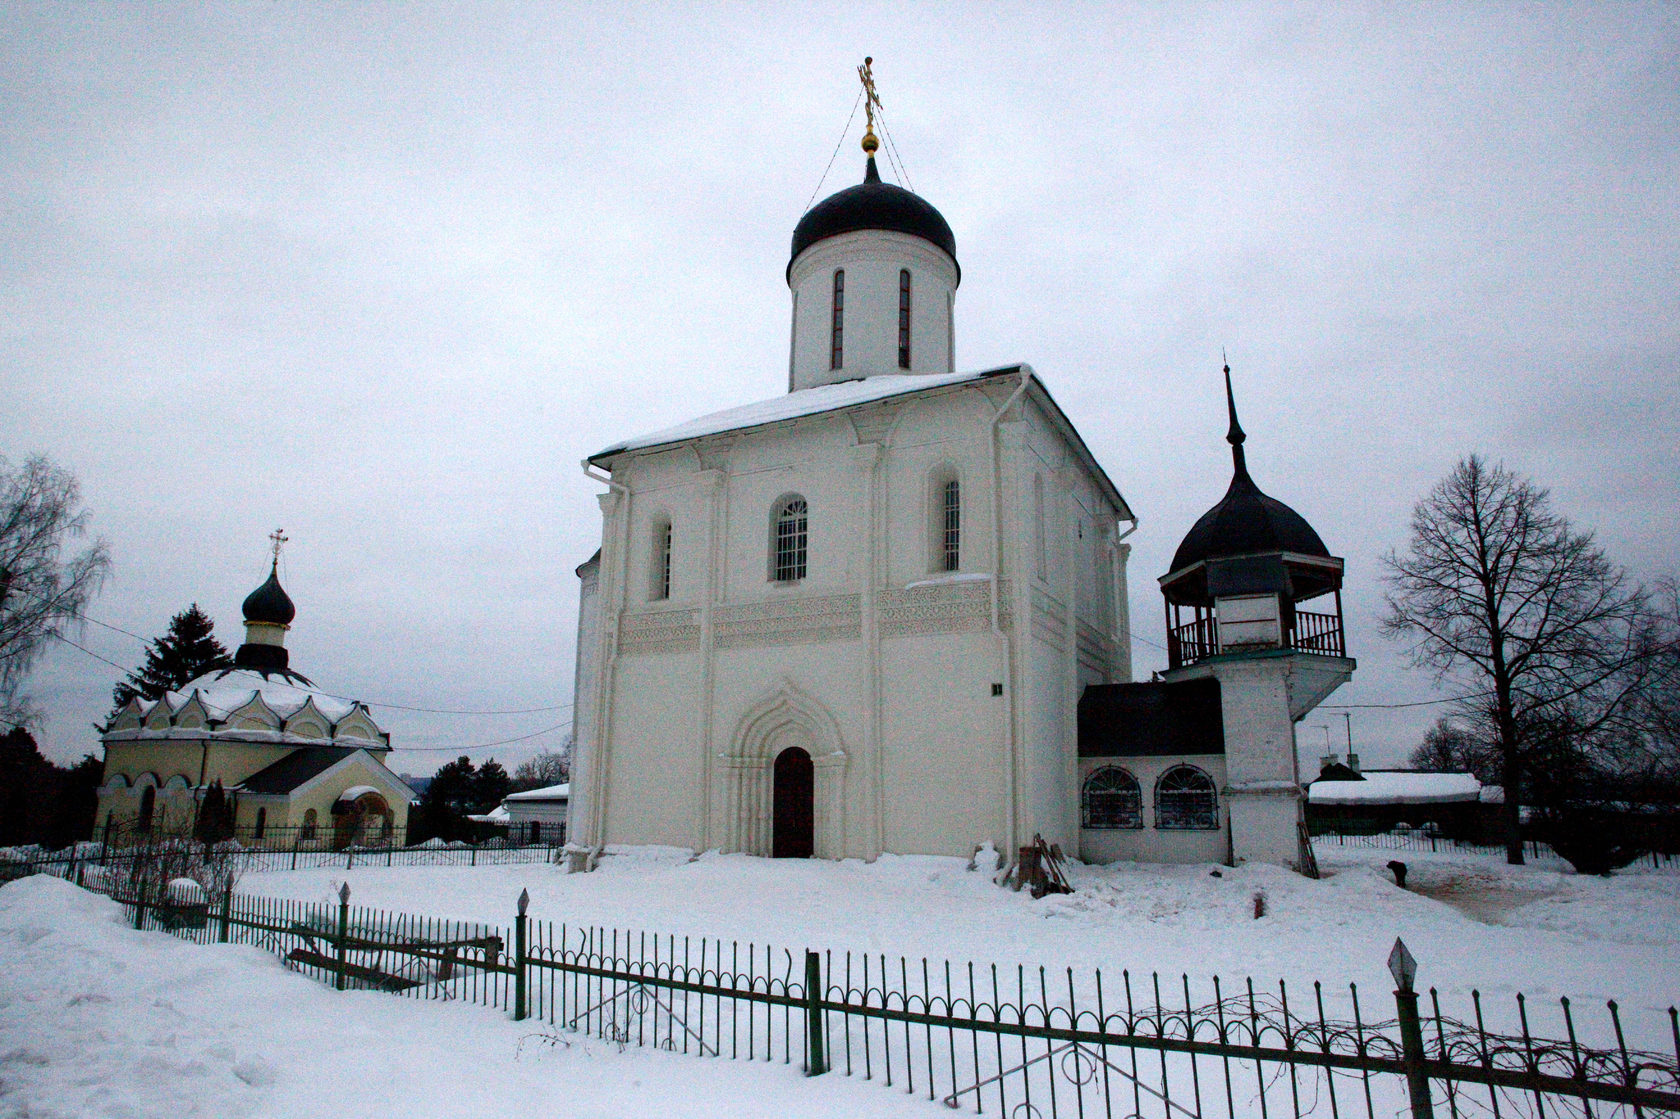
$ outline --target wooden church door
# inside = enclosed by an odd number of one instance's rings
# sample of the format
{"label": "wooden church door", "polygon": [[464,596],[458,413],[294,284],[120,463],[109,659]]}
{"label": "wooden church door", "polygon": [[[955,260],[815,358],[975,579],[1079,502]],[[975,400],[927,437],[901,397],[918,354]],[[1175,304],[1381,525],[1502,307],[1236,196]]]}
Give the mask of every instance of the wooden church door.
{"label": "wooden church door", "polygon": [[809,858],[813,855],[814,817],[814,767],[809,753],[800,747],[791,747],[782,751],[775,759],[773,775],[773,810],[772,853],[775,858]]}

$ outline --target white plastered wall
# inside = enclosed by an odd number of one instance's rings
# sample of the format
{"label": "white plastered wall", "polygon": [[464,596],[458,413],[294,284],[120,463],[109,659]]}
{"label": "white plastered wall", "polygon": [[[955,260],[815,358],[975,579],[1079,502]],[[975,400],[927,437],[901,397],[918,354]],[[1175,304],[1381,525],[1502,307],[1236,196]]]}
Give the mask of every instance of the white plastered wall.
{"label": "white plastered wall", "polygon": [[[1075,584],[1089,576],[1103,589],[1114,585],[1100,522],[1114,523],[1113,508],[1090,508],[1098,490],[1036,408],[1003,425],[1001,634],[993,631],[989,601],[999,542],[993,531],[992,416],[1017,381],[933,392],[853,414],[829,414],[617,460],[613,479],[626,490],[606,497],[601,571],[581,614],[601,605],[596,649],[600,686],[590,687],[580,663],[580,753],[572,822],[578,840],[768,851],[769,747],[799,739],[817,766],[817,854],[871,857],[881,851],[967,855],[976,842],[1025,843],[1036,830],[1071,849],[1077,837],[1076,714],[1079,624],[1111,630],[1119,615],[1100,590],[1082,603]],[[1021,496],[1030,430],[1035,459],[1054,459],[1057,477],[1053,576],[1038,590],[1011,576],[1026,556],[1033,512]],[[808,501],[809,571],[796,585],[769,580],[770,517],[777,500],[791,493]],[[962,556],[956,573],[933,572],[934,475],[960,481]],[[1025,617],[1050,596],[1062,604],[1066,636],[1028,654]],[[673,525],[670,599],[650,600],[656,522]],[[595,733],[586,714],[593,709],[609,720]]]}
{"label": "white plastered wall", "polygon": [[1162,829],[1158,826],[1157,785],[1164,772],[1181,764],[1194,766],[1208,774],[1217,789],[1223,790],[1226,782],[1226,758],[1221,755],[1197,755],[1189,756],[1086,758],[1080,759],[1080,786],[1097,769],[1112,766],[1126,770],[1138,781],[1142,805],[1142,827],[1134,829],[1106,829],[1080,828],[1079,857],[1087,863],[1104,864],[1121,860],[1180,864],[1187,863],[1226,862],[1229,850],[1230,811],[1228,798],[1222,791],[1217,798],[1220,828],[1205,830]]}

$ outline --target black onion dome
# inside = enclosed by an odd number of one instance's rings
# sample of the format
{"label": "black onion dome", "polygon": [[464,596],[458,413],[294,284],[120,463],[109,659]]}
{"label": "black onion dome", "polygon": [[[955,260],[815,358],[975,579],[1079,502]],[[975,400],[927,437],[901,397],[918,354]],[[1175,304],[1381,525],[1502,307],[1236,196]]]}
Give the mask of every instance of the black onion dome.
{"label": "black onion dome", "polygon": [[1176,551],[1169,572],[1178,572],[1201,561],[1259,554],[1292,553],[1315,557],[1331,557],[1325,545],[1305,519],[1287,505],[1262,493],[1247,471],[1243,444],[1247,439],[1238,422],[1228,365],[1225,372],[1230,424],[1227,439],[1233,450],[1234,475],[1224,498],[1197,521]]}
{"label": "black onion dome", "polygon": [[296,615],[295,606],[280,584],[277,577],[277,567],[273,567],[269,578],[245,599],[242,607],[245,620],[249,622],[289,625]]}
{"label": "black onion dome", "polygon": [[1205,560],[1256,554],[1288,552],[1317,557],[1329,557],[1329,552],[1319,536],[1303,517],[1284,503],[1262,493],[1243,467],[1239,467],[1224,498],[1196,522],[1175,553],[1170,570],[1175,572]]}
{"label": "black onion dome", "polygon": [[950,227],[938,210],[916,194],[880,179],[875,160],[872,155],[868,160],[864,182],[830,196],[810,209],[798,223],[793,234],[789,267],[808,248],[820,241],[854,231],[875,230],[903,233],[921,238],[937,246],[956,262],[955,239]]}

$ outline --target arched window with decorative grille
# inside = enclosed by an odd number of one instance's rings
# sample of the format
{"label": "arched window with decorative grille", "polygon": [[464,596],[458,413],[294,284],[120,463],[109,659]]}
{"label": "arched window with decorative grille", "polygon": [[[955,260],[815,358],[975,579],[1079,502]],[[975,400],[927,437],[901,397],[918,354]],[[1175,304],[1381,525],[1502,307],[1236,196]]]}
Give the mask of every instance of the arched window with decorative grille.
{"label": "arched window with decorative grille", "polygon": [[1164,772],[1157,782],[1155,794],[1155,828],[1165,830],[1216,830],[1220,827],[1215,783],[1207,773],[1191,765],[1177,765]]}
{"label": "arched window with decorative grille", "polygon": [[898,367],[909,371],[911,367],[911,272],[907,269],[901,269],[899,283]]}
{"label": "arched window with decorative grille", "polygon": [[845,273],[843,269],[836,269],[833,279],[831,334],[831,370],[839,370],[843,368],[844,351],[844,319]]}
{"label": "arched window with decorative grille", "polygon": [[788,495],[779,500],[773,508],[771,522],[770,561],[770,576],[772,581],[782,583],[799,581],[806,577],[808,560],[808,504],[801,495]]}
{"label": "arched window with decorative grille", "polygon": [[312,808],[304,813],[299,839],[306,841],[315,839],[318,831],[318,814],[316,809]]}
{"label": "arched window with decorative grille", "polygon": [[1091,829],[1141,829],[1143,825],[1141,790],[1136,778],[1123,767],[1105,766],[1094,770],[1084,781],[1081,799],[1081,827]]}

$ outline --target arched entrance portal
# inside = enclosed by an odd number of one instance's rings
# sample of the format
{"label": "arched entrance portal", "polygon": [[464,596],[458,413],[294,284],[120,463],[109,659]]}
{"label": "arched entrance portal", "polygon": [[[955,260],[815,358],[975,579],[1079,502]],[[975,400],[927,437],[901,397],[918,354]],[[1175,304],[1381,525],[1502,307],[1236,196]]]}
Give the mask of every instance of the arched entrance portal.
{"label": "arched entrance portal", "polygon": [[773,769],[773,804],[772,855],[777,858],[810,858],[814,852],[814,768],[810,754],[800,747],[789,747],[776,756]]}

